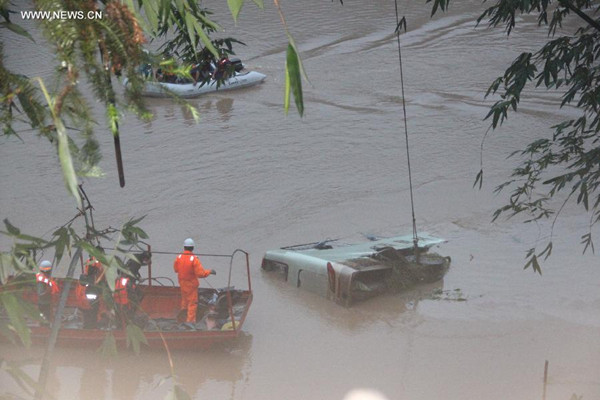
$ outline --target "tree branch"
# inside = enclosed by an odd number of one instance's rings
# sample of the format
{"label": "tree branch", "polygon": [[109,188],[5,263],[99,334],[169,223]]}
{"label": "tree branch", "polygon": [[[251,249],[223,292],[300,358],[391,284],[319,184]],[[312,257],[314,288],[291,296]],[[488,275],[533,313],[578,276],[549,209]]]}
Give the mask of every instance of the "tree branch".
{"label": "tree branch", "polygon": [[572,3],[568,0],[561,0],[558,2],[576,14],[590,25],[597,30],[600,31],[600,24],[587,15],[578,8],[572,5]]}

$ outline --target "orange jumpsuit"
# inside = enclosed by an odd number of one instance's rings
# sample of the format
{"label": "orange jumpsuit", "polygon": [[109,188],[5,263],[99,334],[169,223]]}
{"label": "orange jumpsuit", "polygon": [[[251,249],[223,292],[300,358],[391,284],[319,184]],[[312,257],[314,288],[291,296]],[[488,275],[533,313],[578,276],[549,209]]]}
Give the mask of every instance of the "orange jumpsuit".
{"label": "orange jumpsuit", "polygon": [[174,266],[174,270],[178,275],[178,279],[181,290],[181,309],[187,309],[187,322],[196,323],[196,316],[198,297],[198,290],[199,284],[198,279],[207,277],[211,273],[211,269],[205,270],[198,257],[194,255],[191,251],[186,250],[175,259]]}

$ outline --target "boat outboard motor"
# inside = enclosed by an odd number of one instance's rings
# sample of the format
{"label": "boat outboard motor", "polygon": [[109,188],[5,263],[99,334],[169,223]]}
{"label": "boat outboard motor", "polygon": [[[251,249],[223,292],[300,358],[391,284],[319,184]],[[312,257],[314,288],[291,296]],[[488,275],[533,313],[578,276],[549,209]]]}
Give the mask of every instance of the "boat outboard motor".
{"label": "boat outboard motor", "polygon": [[228,61],[234,66],[234,70],[237,72],[241,72],[243,70],[244,66],[242,62],[239,58],[233,58]]}

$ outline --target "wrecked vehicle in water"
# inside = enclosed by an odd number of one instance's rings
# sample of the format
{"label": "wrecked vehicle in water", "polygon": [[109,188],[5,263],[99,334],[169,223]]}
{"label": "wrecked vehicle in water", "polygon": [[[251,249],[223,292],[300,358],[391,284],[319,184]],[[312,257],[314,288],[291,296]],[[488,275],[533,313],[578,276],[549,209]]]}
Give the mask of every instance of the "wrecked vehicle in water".
{"label": "wrecked vehicle in water", "polygon": [[329,298],[345,306],[389,291],[405,289],[421,283],[434,282],[443,278],[450,266],[450,257],[443,257],[428,250],[432,247],[446,241],[423,233],[418,236],[418,245],[415,249],[412,235],[384,238],[372,238],[367,242],[356,244],[343,244],[333,240],[285,247],[280,249],[267,251],[262,261],[262,269],[280,274],[283,279],[293,286],[305,289]]}

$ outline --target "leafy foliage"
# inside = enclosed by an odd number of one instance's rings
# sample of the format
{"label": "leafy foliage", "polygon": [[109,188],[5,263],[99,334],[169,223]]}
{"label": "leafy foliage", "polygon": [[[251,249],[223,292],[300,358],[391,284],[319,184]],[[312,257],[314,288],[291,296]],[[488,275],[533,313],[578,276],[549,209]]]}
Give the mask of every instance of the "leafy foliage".
{"label": "leafy foliage", "polygon": [[[497,193],[508,188],[512,190],[508,203],[494,213],[494,220],[503,215],[527,215],[526,222],[535,222],[545,219],[552,219],[550,238],[541,252],[535,247],[527,252],[525,269],[531,267],[536,272],[541,273],[540,258],[546,259],[552,252],[552,229],[563,208],[572,202],[590,216],[588,229],[582,236],[583,251],[594,250],[593,239],[593,229],[600,220],[600,21],[598,14],[600,7],[596,2],[588,0],[498,0],[495,4],[487,8],[477,20],[478,24],[486,21],[492,27],[503,26],[508,36],[517,25],[517,16],[525,14],[537,16],[538,26],[545,26],[551,39],[535,53],[525,52],[519,55],[500,77],[494,80],[487,91],[486,96],[495,95],[500,97],[491,107],[485,119],[491,119],[491,128],[496,129],[507,119],[510,112],[516,112],[525,89],[530,85],[556,91],[561,94],[562,99],[558,107],[572,106],[578,109],[579,117],[564,121],[552,127],[554,134],[533,141],[521,151],[515,152],[511,156],[521,156],[521,161],[514,169],[510,179],[496,188]],[[565,19],[570,16],[577,18],[582,25],[571,35],[556,36]],[[447,10],[450,0],[433,0],[432,16],[438,9]],[[474,186],[483,182],[483,170],[477,175]]]}
{"label": "leafy foliage", "polygon": [[[14,242],[11,249],[0,253],[0,284],[2,288],[0,295],[1,310],[7,315],[8,320],[0,319],[0,333],[14,340],[15,334],[27,347],[30,343],[29,330],[25,319],[39,319],[39,312],[32,304],[22,301],[23,293],[35,284],[34,278],[42,253],[54,254],[53,265],[57,265],[66,254],[72,257],[76,249],[81,249],[91,257],[95,257],[105,268],[106,280],[111,291],[107,296],[111,299],[115,280],[119,271],[124,271],[124,260],[135,258],[134,251],[141,249],[139,240],[148,238],[147,234],[137,225],[143,218],[132,219],[123,225],[119,230],[111,228],[98,230],[92,225],[84,224],[85,232],[82,236],[74,227],[75,222],[82,219],[83,215],[79,213],[76,217],[54,231],[50,240],[46,240],[21,233],[20,229],[12,225],[8,220],[4,221],[6,231],[0,232]],[[119,235],[114,239],[115,247],[108,255],[99,246],[100,240],[111,240],[110,236],[116,233]],[[138,342],[145,342],[137,336]]]}
{"label": "leafy foliage", "polygon": [[185,390],[180,384],[175,383],[172,388],[169,392],[166,398],[166,399],[171,400],[191,400],[191,398],[187,392]]}
{"label": "leafy foliage", "polygon": [[[53,399],[53,397],[42,388],[38,384],[35,380],[30,377],[22,368],[23,365],[30,360],[22,361],[4,360],[0,357],[0,371],[5,371],[13,380],[27,395],[32,396],[34,395],[35,391],[44,392],[47,399]],[[13,397],[9,395],[1,398],[12,399],[18,399],[22,397]]]}
{"label": "leafy foliage", "polygon": [[[4,135],[19,135],[15,123],[24,123],[50,141],[56,147],[68,191],[80,202],[76,188],[77,177],[96,177],[104,175],[97,165],[102,156],[94,131],[96,125],[88,101],[79,90],[79,83],[84,75],[91,84],[95,97],[105,106],[106,124],[114,138],[115,152],[120,156],[119,125],[120,115],[124,109],[134,111],[141,119],[148,119],[152,116],[143,103],[141,92],[144,83],[138,67],[148,59],[143,47],[149,38],[164,40],[163,50],[179,57],[185,62],[215,59],[233,54],[233,43],[244,44],[233,38],[212,39],[208,36],[222,29],[209,19],[210,13],[193,0],[130,0],[122,2],[115,0],[81,2],[70,0],[35,0],[35,10],[52,11],[103,11],[102,19],[43,19],[39,21],[47,43],[55,53],[57,80],[51,92],[41,80],[35,84],[27,77],[8,70],[4,65],[4,54],[0,42],[0,118]],[[33,39],[29,33],[9,18],[14,12],[10,2],[0,1],[0,27]],[[128,82],[123,98],[118,97],[113,87],[113,78],[126,77]],[[117,156],[121,185],[124,185],[123,162]],[[192,112],[197,118],[197,109]]]}
{"label": "leafy foliage", "polygon": [[115,337],[112,331],[107,331],[102,344],[98,351],[105,357],[113,357],[118,354]]}
{"label": "leafy foliage", "polygon": [[140,353],[140,345],[143,344],[148,345],[147,340],[142,330],[136,325],[132,324],[128,324],[126,327],[127,343],[127,347],[131,347],[136,355]]}
{"label": "leafy foliage", "polygon": [[294,96],[294,100],[301,117],[304,111],[302,91],[300,71],[300,66],[298,53],[294,46],[290,43],[287,49],[287,54],[285,70],[286,89],[284,103],[286,114],[290,104],[290,92],[293,92]]}
{"label": "leafy foliage", "polygon": [[284,27],[288,40],[288,45],[286,53],[285,76],[284,109],[287,116],[290,104],[290,94],[293,93],[296,106],[298,113],[302,118],[304,111],[304,106],[303,101],[301,75],[308,81],[308,78],[304,70],[297,46],[288,28],[279,0],[274,0],[274,2],[277,7],[280,17],[281,22]]}

